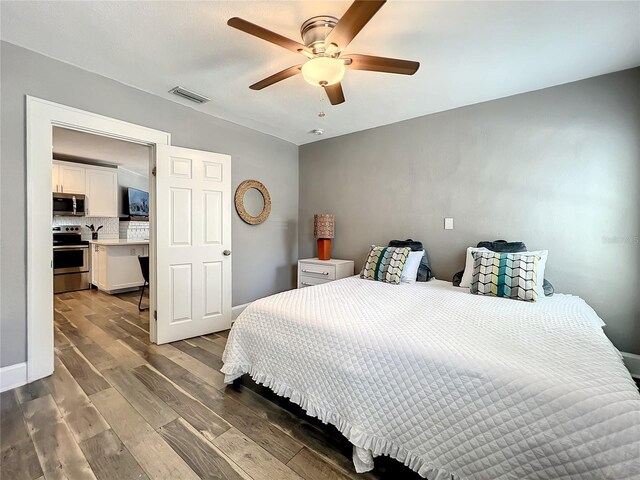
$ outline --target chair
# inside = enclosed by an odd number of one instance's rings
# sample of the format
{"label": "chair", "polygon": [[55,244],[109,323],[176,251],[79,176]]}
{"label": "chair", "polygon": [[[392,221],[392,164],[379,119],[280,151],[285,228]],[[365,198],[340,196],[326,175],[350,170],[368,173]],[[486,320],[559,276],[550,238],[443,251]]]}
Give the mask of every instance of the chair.
{"label": "chair", "polygon": [[149,285],[149,256],[138,256],[140,266],[142,275],[144,279],[144,284],[143,284],[139,301],[139,306],[138,304],[139,311],[144,311],[149,309],[150,307],[142,308],[142,301],[145,289],[145,287]]}

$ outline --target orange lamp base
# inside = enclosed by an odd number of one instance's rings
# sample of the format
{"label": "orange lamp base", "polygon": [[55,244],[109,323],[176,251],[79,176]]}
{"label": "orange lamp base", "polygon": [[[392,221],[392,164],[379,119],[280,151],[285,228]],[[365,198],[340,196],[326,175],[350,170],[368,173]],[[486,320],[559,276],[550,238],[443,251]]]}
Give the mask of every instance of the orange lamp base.
{"label": "orange lamp base", "polygon": [[331,260],[331,239],[318,238],[317,242],[318,250],[318,260]]}

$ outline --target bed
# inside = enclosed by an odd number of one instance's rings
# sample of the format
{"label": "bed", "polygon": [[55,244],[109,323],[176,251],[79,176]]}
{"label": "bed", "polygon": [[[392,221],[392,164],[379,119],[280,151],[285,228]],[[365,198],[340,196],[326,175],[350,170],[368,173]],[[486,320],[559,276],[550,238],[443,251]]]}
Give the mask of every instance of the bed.
{"label": "bed", "polygon": [[226,383],[246,374],[305,409],[308,414],[336,426],[354,446],[354,465],[359,473],[373,468],[373,456],[388,454],[429,480],[454,479],[640,479],[640,394],[616,350],[602,331],[603,322],[580,297],[557,294],[534,303],[476,295],[442,281],[395,285],[352,277],[318,286],[285,292],[253,302],[238,318],[231,330],[223,358]]}

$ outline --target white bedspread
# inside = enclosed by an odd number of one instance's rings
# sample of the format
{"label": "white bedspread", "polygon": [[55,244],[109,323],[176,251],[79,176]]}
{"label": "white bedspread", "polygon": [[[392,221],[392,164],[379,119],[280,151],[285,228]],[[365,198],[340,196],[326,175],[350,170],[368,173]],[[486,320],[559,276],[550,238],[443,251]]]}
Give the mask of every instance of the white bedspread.
{"label": "white bedspread", "polygon": [[398,286],[352,277],[318,286],[290,291],[256,301],[241,314],[231,330],[223,359],[227,383],[245,373],[301,406],[310,414],[334,425],[363,453],[390,455],[428,479],[594,479],[640,479],[640,395],[618,352],[602,332],[600,319],[581,298],[561,294],[533,303],[476,295],[441,281]]}

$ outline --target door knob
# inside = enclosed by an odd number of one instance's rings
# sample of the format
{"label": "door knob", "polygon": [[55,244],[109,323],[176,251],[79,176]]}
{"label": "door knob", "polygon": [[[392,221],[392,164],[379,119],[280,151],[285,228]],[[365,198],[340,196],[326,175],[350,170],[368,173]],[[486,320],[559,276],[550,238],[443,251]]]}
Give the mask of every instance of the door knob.
{"label": "door knob", "polygon": [[224,250],[223,253],[224,256],[229,256],[231,255],[231,251],[229,250]]}

